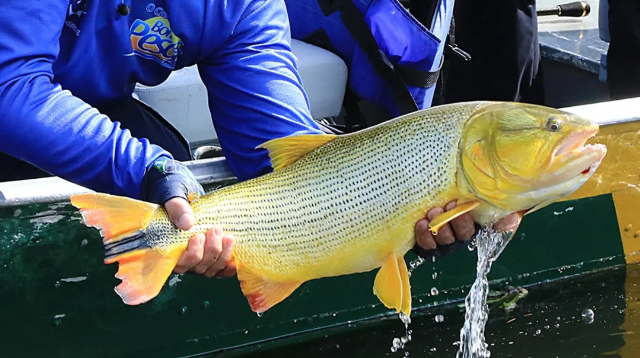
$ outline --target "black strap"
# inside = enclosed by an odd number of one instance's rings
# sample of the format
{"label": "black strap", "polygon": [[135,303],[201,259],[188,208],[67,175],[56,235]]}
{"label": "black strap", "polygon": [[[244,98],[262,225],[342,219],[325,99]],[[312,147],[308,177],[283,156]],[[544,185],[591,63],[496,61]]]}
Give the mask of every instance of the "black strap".
{"label": "black strap", "polygon": [[419,70],[400,65],[394,66],[379,47],[374,37],[366,23],[363,16],[351,0],[317,0],[323,13],[327,16],[336,11],[341,9],[341,19],[343,23],[358,44],[368,56],[375,72],[380,76],[388,80],[393,94],[394,100],[402,114],[413,112],[418,110],[417,104],[408,89],[407,85],[416,87],[427,88],[431,87],[436,84],[440,69],[432,72]]}
{"label": "black strap", "polygon": [[423,71],[414,68],[401,65],[396,65],[395,68],[396,70],[404,80],[407,85],[414,87],[429,88],[437,84],[440,74],[444,58],[442,55],[440,65],[438,69],[432,72]]}

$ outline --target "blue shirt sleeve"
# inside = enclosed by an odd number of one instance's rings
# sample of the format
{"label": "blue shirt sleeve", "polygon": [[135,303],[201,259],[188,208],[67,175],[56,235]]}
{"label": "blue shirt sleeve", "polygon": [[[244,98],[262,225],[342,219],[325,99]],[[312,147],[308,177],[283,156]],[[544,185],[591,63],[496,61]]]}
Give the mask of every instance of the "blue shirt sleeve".
{"label": "blue shirt sleeve", "polygon": [[140,197],[140,186],[147,168],[157,157],[164,156],[171,158],[170,154],[144,140],[133,139],[128,130],[123,130],[95,109],[54,83],[52,65],[58,55],[60,38],[69,4],[69,0],[52,0],[46,2],[46,7],[40,0],[1,0],[0,5],[0,90],[0,151],[30,163],[48,172],[93,190],[136,198]]}
{"label": "blue shirt sleeve", "polygon": [[[281,0],[234,0],[230,7],[244,4],[231,35],[225,42],[200,61],[198,66],[200,75],[208,91],[210,108],[215,128],[230,167],[241,181],[272,171],[267,150],[254,148],[271,139],[302,133],[310,134],[323,133],[312,119],[307,98],[302,86],[295,57],[291,51],[291,38],[285,3]],[[212,15],[205,19],[203,46],[207,47],[207,35],[213,38],[223,16]],[[209,6],[219,6],[208,0]]]}

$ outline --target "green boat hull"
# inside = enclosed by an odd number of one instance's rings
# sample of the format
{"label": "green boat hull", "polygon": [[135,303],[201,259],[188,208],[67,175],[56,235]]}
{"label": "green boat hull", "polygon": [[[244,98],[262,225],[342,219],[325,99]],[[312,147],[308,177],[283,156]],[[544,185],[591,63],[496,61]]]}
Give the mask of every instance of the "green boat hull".
{"label": "green boat hull", "polygon": [[[208,279],[195,275],[172,275],[160,295],[148,303],[133,307],[124,305],[113,289],[120,281],[114,277],[118,265],[103,265],[103,248],[97,231],[82,224],[80,214],[65,199],[58,202],[0,206],[0,321],[2,357],[179,357],[218,352],[298,334],[395,314],[380,304],[372,291],[375,272],[323,279],[305,283],[290,297],[260,317],[251,311],[236,279]],[[637,148],[640,130],[640,120],[603,125],[601,133],[595,140],[609,145],[609,152],[599,172],[604,174],[596,177],[568,199],[527,216],[512,241],[495,264],[489,277],[493,285],[529,286],[635,262],[639,259],[634,253],[640,251],[640,220],[633,204],[640,198],[636,185],[640,185],[640,159]],[[464,298],[475,277],[476,251],[463,250],[449,256],[425,263],[414,271],[411,278],[414,306],[416,310],[458,301]],[[406,261],[415,260],[415,254],[409,253]],[[432,296],[434,286],[439,293]]]}

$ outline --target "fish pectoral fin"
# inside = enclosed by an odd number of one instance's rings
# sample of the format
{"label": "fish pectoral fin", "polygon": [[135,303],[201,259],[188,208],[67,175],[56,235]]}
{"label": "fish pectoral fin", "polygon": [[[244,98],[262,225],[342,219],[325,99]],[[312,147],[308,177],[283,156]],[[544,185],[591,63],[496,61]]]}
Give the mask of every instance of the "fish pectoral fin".
{"label": "fish pectoral fin", "polygon": [[378,272],[375,279],[373,291],[382,303],[388,308],[394,309],[398,312],[402,312],[409,316],[411,309],[411,294],[408,270],[403,256],[399,256],[393,253],[387,255],[384,263]]}
{"label": "fish pectoral fin", "polygon": [[440,215],[435,218],[429,223],[429,227],[433,235],[437,235],[438,230],[447,223],[461,215],[474,209],[481,204],[478,200],[473,200],[457,205],[455,208]]}
{"label": "fish pectoral fin", "polygon": [[241,289],[247,300],[253,312],[260,313],[264,313],[269,309],[282,301],[291,295],[303,282],[273,282],[249,270],[240,263],[237,263],[237,274]]}
{"label": "fish pectoral fin", "polygon": [[123,281],[114,289],[126,305],[137,305],[145,302],[157,296],[176,264],[185,248],[178,248],[161,251],[148,245],[145,236],[145,231],[151,216],[160,206],[124,197],[95,193],[90,193],[71,196],[71,203],[81,211],[85,225],[98,228],[102,237],[105,250],[105,264],[119,262],[119,268],[115,276]]}
{"label": "fish pectoral fin", "polygon": [[121,255],[112,258],[111,262],[119,261],[119,268],[115,276],[123,281],[114,289],[126,305],[136,305],[144,303],[157,296],[173,270],[185,248],[177,248],[166,252],[155,249],[148,248],[144,248]]}
{"label": "fish pectoral fin", "polygon": [[331,141],[337,137],[336,135],[326,134],[306,134],[291,136],[270,140],[255,148],[264,148],[268,150],[273,169],[276,170],[284,168],[290,165],[300,158],[312,151]]}

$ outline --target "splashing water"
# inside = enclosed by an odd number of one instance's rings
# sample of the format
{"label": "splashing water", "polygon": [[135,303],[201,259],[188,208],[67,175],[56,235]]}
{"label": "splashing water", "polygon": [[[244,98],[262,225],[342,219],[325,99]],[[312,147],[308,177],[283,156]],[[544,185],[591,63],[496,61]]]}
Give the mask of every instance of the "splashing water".
{"label": "splashing water", "polygon": [[419,257],[415,260],[410,262],[408,272],[410,278],[411,276],[412,272],[420,266],[425,262],[425,259],[421,257]]}
{"label": "splashing water", "polygon": [[465,300],[465,322],[460,334],[460,343],[456,358],[485,358],[490,357],[490,352],[487,348],[488,346],[485,342],[484,332],[489,312],[487,304],[487,298],[489,287],[487,276],[490,271],[492,263],[497,259],[513,236],[513,232],[505,233],[499,233],[489,228],[482,228],[474,240],[473,246],[477,249],[478,254],[477,269],[477,277],[470,291]]}
{"label": "splashing water", "polygon": [[[411,337],[412,331],[408,329],[409,325],[411,321],[410,317],[401,312],[399,315],[400,320],[404,323],[405,327],[405,336],[399,338],[397,337],[393,339],[392,343],[391,352],[395,353],[400,349],[404,349],[406,344],[411,341]],[[405,357],[409,357],[408,352],[405,352]]]}

